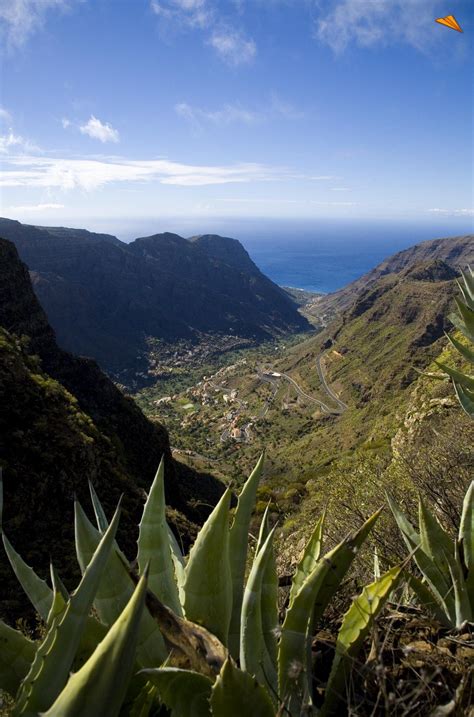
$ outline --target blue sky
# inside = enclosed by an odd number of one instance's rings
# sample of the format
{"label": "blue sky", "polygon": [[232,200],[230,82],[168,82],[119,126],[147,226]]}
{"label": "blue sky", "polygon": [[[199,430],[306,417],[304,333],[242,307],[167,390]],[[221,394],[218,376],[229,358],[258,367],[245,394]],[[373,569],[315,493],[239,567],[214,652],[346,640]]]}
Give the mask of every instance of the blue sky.
{"label": "blue sky", "polygon": [[[469,0],[45,0],[0,0],[2,56],[0,110],[1,214],[32,223],[116,227],[125,217],[128,222],[183,217],[203,224],[215,217],[305,219],[433,221],[438,218],[467,226],[473,214],[473,58],[474,4]],[[453,13],[465,31],[461,34],[434,23],[436,17]]]}

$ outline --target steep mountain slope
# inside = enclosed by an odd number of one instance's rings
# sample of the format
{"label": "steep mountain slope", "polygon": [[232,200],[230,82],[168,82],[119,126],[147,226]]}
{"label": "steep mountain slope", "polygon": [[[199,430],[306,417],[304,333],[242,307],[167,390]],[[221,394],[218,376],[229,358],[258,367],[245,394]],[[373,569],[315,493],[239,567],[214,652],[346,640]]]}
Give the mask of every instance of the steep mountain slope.
{"label": "steep mountain slope", "polygon": [[465,235],[461,236],[445,238],[426,241],[409,248],[389,257],[369,272],[340,290],[317,299],[314,303],[312,309],[313,314],[322,316],[327,315],[331,316],[350,306],[358,296],[362,292],[369,288],[385,275],[399,273],[405,269],[418,263],[436,260],[441,260],[453,268],[458,270],[474,263],[474,235]]}
{"label": "steep mountain slope", "polygon": [[349,407],[341,415],[333,417],[321,416],[309,427],[308,433],[291,446],[296,461],[303,460],[308,467],[307,451],[316,451],[319,465],[326,465],[336,458],[339,451],[353,450],[368,441],[374,444],[388,442],[394,427],[394,411],[403,405],[409,387],[418,376],[417,370],[422,370],[440,351],[445,341],[444,332],[451,328],[448,316],[456,292],[455,271],[446,264],[437,260],[411,266],[400,273],[384,276],[363,292],[350,309],[346,310],[319,335],[296,348],[285,362],[276,369],[290,373],[312,395],[324,395],[316,366],[319,355],[327,382]]}
{"label": "steep mountain slope", "polygon": [[127,246],[114,237],[70,229],[33,227],[9,220],[0,220],[0,235],[14,242],[22,259],[30,268],[35,291],[57,335],[60,345],[69,350],[96,358],[104,368],[113,372],[145,366],[150,338],[173,342],[182,339],[194,342],[206,335],[228,335],[258,340],[309,328],[307,321],[298,312],[295,304],[288,295],[261,273],[237,240],[208,235],[190,240],[168,233],[138,239]]}
{"label": "steep mountain slope", "polygon": [[[88,506],[88,479],[92,481],[110,513],[123,492],[124,496],[121,529],[122,542],[133,555],[136,522],[140,513],[144,490],[148,489],[161,457],[166,461],[166,491],[168,503],[192,520],[201,521],[223,490],[220,483],[206,475],[200,475],[172,460],[167,432],[163,426],[149,422],[131,399],[125,397],[91,360],[78,358],[58,348],[54,334],[33,292],[26,267],[20,262],[14,244],[0,239],[0,465],[3,469],[4,489],[4,529],[18,550],[30,559],[43,573],[47,572],[50,554],[67,563],[66,576],[70,578],[75,570],[72,554],[71,513],[74,494]],[[2,553],[0,560],[0,579],[13,600],[19,593]],[[199,500],[203,507],[199,509],[190,504]]]}

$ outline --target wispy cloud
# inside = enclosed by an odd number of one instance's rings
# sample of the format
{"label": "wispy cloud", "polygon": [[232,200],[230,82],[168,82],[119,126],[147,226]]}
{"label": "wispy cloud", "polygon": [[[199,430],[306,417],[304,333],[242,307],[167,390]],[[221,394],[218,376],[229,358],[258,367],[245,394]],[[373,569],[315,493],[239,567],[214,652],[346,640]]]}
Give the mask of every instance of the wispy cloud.
{"label": "wispy cloud", "polygon": [[371,0],[336,0],[329,2],[325,0],[317,0],[316,7],[315,36],[338,53],[342,52],[352,43],[365,47],[402,42],[424,52],[434,46],[441,36],[434,20],[443,6],[441,0]]}
{"label": "wispy cloud", "polygon": [[[217,4],[206,0],[151,0],[150,5],[152,10],[166,26],[167,29],[175,32],[180,29],[189,30],[200,30],[204,35],[205,43],[213,48],[220,57],[227,63],[233,66],[248,64],[252,62],[257,53],[257,47],[255,41],[244,34],[242,30],[230,23],[228,10],[225,19],[219,11]],[[228,7],[232,9],[231,2]]]}
{"label": "wispy cloud", "polygon": [[194,165],[175,162],[165,159],[143,160],[135,160],[113,157],[91,158],[66,158],[23,156],[11,156],[3,161],[3,172],[0,178],[0,186],[18,187],[22,186],[69,190],[77,189],[92,190],[117,182],[157,182],[163,184],[183,186],[197,186],[296,179],[301,179],[302,175],[296,174],[287,168],[271,167],[257,163],[240,163],[229,165]]}
{"label": "wispy cloud", "polygon": [[241,123],[251,125],[260,122],[264,118],[262,114],[256,111],[246,109],[239,105],[227,104],[216,110],[206,110],[198,107],[192,106],[184,102],[175,105],[175,111],[181,117],[189,121],[194,125],[197,126],[204,122],[208,122],[217,125],[226,125],[234,123]]}
{"label": "wispy cloud", "polygon": [[251,39],[247,39],[239,32],[229,29],[220,29],[212,34],[208,42],[225,61],[234,66],[251,63],[257,54],[257,48],[255,42]]}
{"label": "wispy cloud", "polygon": [[[118,143],[119,141],[119,132],[108,123],[104,123],[93,115],[92,114],[87,122],[79,127],[81,133],[105,143],[109,142]],[[64,125],[64,119],[63,121],[63,127]]]}
{"label": "wispy cloud", "polygon": [[24,44],[27,39],[43,26],[47,15],[51,11],[65,11],[82,0],[0,0],[0,30],[2,35],[6,41],[7,46],[11,48],[17,48]]}
{"label": "wispy cloud", "polygon": [[28,153],[41,152],[40,148],[28,139],[16,133],[12,116],[6,109],[0,107],[0,122],[5,128],[0,134],[0,155],[4,155],[19,151]]}
{"label": "wispy cloud", "polygon": [[179,116],[188,121],[197,129],[207,123],[215,125],[227,125],[237,123],[248,125],[255,125],[273,118],[282,118],[291,120],[304,118],[305,114],[273,93],[264,107],[249,109],[238,103],[227,103],[218,109],[210,110],[194,106],[184,102],[176,104],[174,109]]}
{"label": "wispy cloud", "polygon": [[454,209],[438,208],[432,208],[427,211],[433,213],[448,216],[474,216],[474,208],[458,208]]}
{"label": "wispy cloud", "polygon": [[34,212],[32,213],[53,210],[58,210],[64,208],[64,204],[50,203],[41,203],[43,204],[29,205],[20,205],[7,207],[4,211],[8,214],[19,212]]}
{"label": "wispy cloud", "polygon": [[12,117],[10,113],[4,108],[0,108],[0,122],[5,123],[11,124],[12,120]]}

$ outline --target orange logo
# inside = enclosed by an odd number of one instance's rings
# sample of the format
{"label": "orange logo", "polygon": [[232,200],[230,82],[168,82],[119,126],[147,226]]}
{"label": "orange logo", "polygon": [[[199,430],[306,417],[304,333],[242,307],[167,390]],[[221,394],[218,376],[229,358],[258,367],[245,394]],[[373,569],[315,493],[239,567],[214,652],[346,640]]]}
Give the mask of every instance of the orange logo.
{"label": "orange logo", "polygon": [[449,15],[442,18],[437,18],[436,21],[438,23],[446,26],[452,29],[462,33],[463,31],[457,21],[453,15]]}

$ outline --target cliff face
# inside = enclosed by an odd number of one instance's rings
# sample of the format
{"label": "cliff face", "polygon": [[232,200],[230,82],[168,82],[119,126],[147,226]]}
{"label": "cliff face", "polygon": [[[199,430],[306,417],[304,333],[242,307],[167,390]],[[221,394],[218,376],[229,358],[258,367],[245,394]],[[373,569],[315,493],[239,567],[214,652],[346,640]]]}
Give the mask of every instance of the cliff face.
{"label": "cliff face", "polygon": [[[165,484],[168,504],[194,521],[202,520],[206,513],[190,507],[190,498],[197,498],[207,505],[214,503],[222,493],[222,484],[209,476],[201,476],[172,460],[167,432],[163,426],[149,422],[133,401],[122,394],[92,360],[79,358],[61,350],[32,289],[27,269],[19,260],[16,249],[10,242],[0,239],[0,465],[3,469],[4,493],[4,529],[17,550],[43,574],[47,573],[50,555],[63,566],[66,579],[74,576],[76,569],[73,553],[73,499],[75,494],[85,506],[89,505],[88,480],[92,480],[110,516],[120,496],[124,493],[123,510],[119,535],[121,544],[133,556],[136,538],[135,529],[141,511],[144,495],[152,480],[161,457],[165,456]],[[20,595],[11,571],[2,556],[0,560],[0,579],[9,596],[6,611],[18,611]]]}
{"label": "cliff face", "polygon": [[260,272],[240,243],[233,239],[208,235],[188,240],[174,234],[166,233],[138,239],[128,245],[111,236],[94,234],[80,230],[33,227],[9,220],[0,220],[0,234],[15,243],[21,258],[31,271],[35,291],[62,346],[77,353],[94,357],[107,370],[115,372],[143,365],[143,358],[148,350],[147,341],[156,338],[171,342],[181,339],[196,341],[203,335],[222,334],[257,340],[310,328],[289,296]]}
{"label": "cliff face", "polygon": [[316,313],[333,315],[349,307],[361,294],[369,289],[385,276],[400,273],[413,265],[441,261],[458,271],[474,263],[474,235],[464,235],[460,236],[426,241],[409,248],[389,257],[369,272],[340,290],[322,297],[315,303]]}

